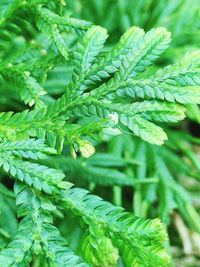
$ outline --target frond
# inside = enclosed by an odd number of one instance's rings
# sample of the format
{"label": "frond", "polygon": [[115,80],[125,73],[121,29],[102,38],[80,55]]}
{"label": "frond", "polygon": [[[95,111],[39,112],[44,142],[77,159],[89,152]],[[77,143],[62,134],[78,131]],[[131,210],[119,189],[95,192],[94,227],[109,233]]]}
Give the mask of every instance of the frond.
{"label": "frond", "polygon": [[[119,257],[117,249],[113,246],[111,240],[107,238],[104,234],[103,230],[99,227],[90,225],[87,230],[86,230],[82,239],[81,249],[82,253],[84,259],[89,262],[92,266],[98,267],[103,266],[116,266],[118,258]],[[98,234],[98,240],[96,237]]]}
{"label": "frond", "polygon": [[127,105],[119,104],[112,104],[111,107],[109,103],[97,101],[91,101],[86,106],[84,102],[77,105],[67,113],[69,117],[78,116],[88,116],[95,115],[101,117],[106,118],[113,114],[113,113],[117,114],[119,121],[120,122],[131,130],[135,135],[139,136],[146,141],[156,144],[162,144],[167,137],[164,131],[159,127],[148,121],[144,119],[140,116],[131,111],[129,105],[127,110]]}
{"label": "frond", "polygon": [[[129,186],[133,186],[134,184],[134,180],[129,177],[122,172],[114,169],[108,168],[105,167],[105,165],[101,167],[98,166],[98,162],[92,164],[92,160],[93,156],[86,161],[77,159],[75,160],[69,157],[68,158],[64,157],[62,157],[54,161],[53,165],[58,168],[63,170],[68,178],[69,179],[73,181],[76,181],[77,177],[81,177],[81,181],[82,180],[90,182],[93,182],[98,185],[108,186],[111,185]],[[117,162],[117,158],[113,156],[112,158],[116,160]],[[106,159],[104,159],[105,164],[106,163]]]}
{"label": "frond", "polygon": [[20,264],[20,266],[27,266],[31,261],[34,255],[38,255],[43,253],[46,254],[47,259],[49,264],[56,266],[85,267],[89,266],[85,263],[66,246],[67,243],[64,238],[61,237],[59,232],[55,226],[51,225],[52,221],[49,211],[55,208],[51,203],[43,199],[39,199],[35,193],[27,188],[20,185],[15,185],[15,192],[17,195],[17,204],[19,207],[18,215],[24,217],[19,225],[18,232],[14,240],[9,244],[7,248],[0,252],[0,257],[2,266],[16,266]]}
{"label": "frond", "polygon": [[35,78],[31,77],[29,72],[24,72],[24,73],[19,71],[14,68],[10,68],[9,70],[5,71],[4,71],[3,75],[4,79],[9,80],[12,85],[13,82],[13,85],[17,88],[21,88],[20,92],[20,96],[22,100],[25,104],[29,104],[29,106],[36,104],[37,107],[41,107],[44,105],[40,97],[46,94],[47,93],[40,85],[36,80]]}
{"label": "frond", "polygon": [[[67,182],[63,182],[64,174],[61,172],[51,168],[49,168],[43,165],[39,165],[38,163],[34,163],[27,161],[23,160],[23,158],[32,159],[44,158],[44,153],[50,153],[53,151],[55,154],[55,151],[50,148],[46,147],[41,141],[37,140],[29,140],[25,141],[9,143],[7,142],[1,143],[0,152],[1,158],[0,162],[0,166],[4,169],[4,171],[8,173],[13,177],[17,179],[22,182],[24,182],[28,185],[33,187],[41,191],[42,190],[47,193],[51,193],[56,188],[67,188]],[[18,156],[22,157],[21,160]]]}
{"label": "frond", "polygon": [[147,220],[138,218],[127,212],[124,212],[123,208],[116,207],[109,203],[102,200],[100,197],[89,195],[87,191],[82,189],[71,189],[62,193],[60,197],[65,208],[83,219],[83,224],[90,225],[91,221],[103,229],[107,237],[110,238],[114,246],[118,248],[120,256],[122,257],[125,266],[142,266],[155,266],[155,264],[162,266],[166,266],[168,259],[162,246],[164,240],[166,240],[166,236],[159,220]]}
{"label": "frond", "polygon": [[63,31],[67,32],[71,30],[76,30],[81,32],[86,30],[92,25],[89,22],[72,18],[67,18],[61,17],[48,9],[43,7],[37,7],[37,25],[40,30],[45,32],[48,36],[50,35],[52,40],[60,53],[66,60],[68,60],[69,52],[66,43],[65,39],[62,34]]}
{"label": "frond", "polygon": [[128,31],[124,33],[117,44],[113,47],[111,51],[107,52],[101,57],[97,60],[96,64],[93,65],[88,73],[85,78],[82,85],[81,85],[83,89],[81,90],[85,90],[89,85],[94,84],[108,78],[118,70],[122,63],[124,59],[131,50],[142,37],[144,35],[144,31],[141,29],[137,27],[133,27],[128,30]]}
{"label": "frond", "polygon": [[[132,51],[130,51],[124,59],[117,75],[118,76],[119,76],[121,80],[126,80],[131,77],[135,77],[138,73],[142,72],[156,60],[166,49],[169,45],[171,38],[170,39],[171,34],[164,28],[156,28],[158,29],[153,29],[148,32],[137,42],[134,48],[134,45]],[[120,79],[117,76],[116,79]]]}
{"label": "frond", "polygon": [[121,86],[114,87],[110,92],[108,91],[109,98],[113,99],[119,97],[123,98],[126,97],[145,99],[152,99],[165,100],[169,102],[177,102],[183,104],[195,104],[199,103],[200,94],[199,90],[199,86],[176,86],[169,84],[164,83],[159,83],[153,79],[148,80],[128,81],[126,83],[121,84]]}
{"label": "frond", "polygon": [[103,47],[104,44],[108,36],[107,37],[107,32],[104,28],[97,26],[92,26],[87,32],[84,36],[82,40],[82,42],[78,43],[76,51],[74,53],[74,68],[72,76],[72,81],[73,83],[69,85],[72,89],[72,95],[75,90],[79,89],[79,93],[80,93],[83,81],[84,82],[85,77],[89,71],[97,56]]}

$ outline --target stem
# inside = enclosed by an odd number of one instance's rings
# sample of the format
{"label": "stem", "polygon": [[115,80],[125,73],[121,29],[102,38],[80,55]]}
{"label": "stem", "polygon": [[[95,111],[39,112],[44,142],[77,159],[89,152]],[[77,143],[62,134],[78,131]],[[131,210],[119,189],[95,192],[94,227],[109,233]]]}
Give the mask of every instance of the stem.
{"label": "stem", "polygon": [[0,183],[0,193],[10,198],[15,199],[15,194],[7,189],[7,188]]}
{"label": "stem", "polygon": [[118,186],[114,186],[113,189],[113,195],[114,193],[113,197],[113,200],[114,204],[118,206],[122,206],[122,191],[121,187]]}

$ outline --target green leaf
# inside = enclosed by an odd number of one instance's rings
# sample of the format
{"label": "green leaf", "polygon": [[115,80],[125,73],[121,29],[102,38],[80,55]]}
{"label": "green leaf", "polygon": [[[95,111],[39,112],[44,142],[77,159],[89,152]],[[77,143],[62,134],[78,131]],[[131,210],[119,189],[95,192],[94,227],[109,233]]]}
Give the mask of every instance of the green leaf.
{"label": "green leaf", "polygon": [[104,230],[106,236],[111,239],[114,246],[118,248],[120,256],[122,257],[125,266],[148,266],[155,266],[155,264],[162,266],[167,266],[168,260],[169,260],[163,247],[163,243],[166,238],[166,234],[162,227],[161,223],[158,219],[152,220],[147,220],[136,217],[128,212],[124,212],[123,208],[113,206],[111,203],[103,201],[101,198],[93,195],[88,195],[88,191],[81,189],[71,189],[61,194],[61,201],[65,207],[65,208],[83,219],[83,224],[90,225],[91,221],[96,225]]}

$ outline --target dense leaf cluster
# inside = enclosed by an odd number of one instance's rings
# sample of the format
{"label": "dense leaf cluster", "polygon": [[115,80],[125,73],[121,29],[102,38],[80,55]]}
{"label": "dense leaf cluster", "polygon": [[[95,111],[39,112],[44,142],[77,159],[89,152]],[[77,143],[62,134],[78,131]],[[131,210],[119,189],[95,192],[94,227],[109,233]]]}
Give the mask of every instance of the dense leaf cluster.
{"label": "dense leaf cluster", "polygon": [[[2,209],[2,215],[12,220],[7,226],[0,223],[0,235],[1,245],[0,258],[1,266],[77,266],[116,266],[121,260],[125,266],[167,266],[169,258],[166,248],[167,235],[164,226],[159,219],[144,219],[141,213],[141,198],[149,197],[148,202],[152,204],[155,199],[155,187],[148,187],[145,193],[143,186],[156,184],[166,197],[161,199],[161,218],[164,223],[169,224],[169,214],[174,207],[178,207],[185,217],[193,218],[192,227],[199,231],[198,216],[188,201],[186,193],[171,176],[167,164],[167,159],[172,149],[183,150],[173,138],[166,148],[160,149],[158,154],[154,145],[162,145],[167,138],[167,132],[162,123],[175,123],[184,119],[187,104],[200,104],[200,51],[188,53],[175,63],[152,72],[151,66],[169,46],[171,38],[169,32],[164,28],[155,28],[146,32],[138,27],[132,27],[122,35],[118,42],[109,49],[105,44],[108,35],[106,29],[86,21],[65,16],[62,2],[40,0],[18,1],[13,0],[0,2],[0,34],[1,38],[0,67],[0,79],[2,94],[0,120],[0,165],[2,172],[0,191],[0,209],[6,202],[6,208]],[[96,186],[114,186],[114,190],[119,190],[118,186],[135,187],[134,203],[138,217],[120,207],[114,205],[82,188],[73,187],[71,181],[75,183],[80,180],[89,183],[90,190]],[[61,235],[62,229],[57,221],[62,219],[66,221],[75,220],[82,238],[80,248],[75,248]],[[112,139],[111,145],[120,150],[116,153],[98,153],[90,157],[95,152],[94,144],[110,138],[110,134],[127,132],[142,139],[150,144],[122,135]],[[14,178],[14,194],[5,185],[13,186],[6,181],[8,177]],[[134,160],[128,154],[133,146],[137,148]],[[16,197],[18,225],[16,221],[14,203]],[[151,154],[151,167],[147,163],[147,158]],[[138,177],[134,177],[132,170],[134,165]],[[127,138],[128,149],[122,142]],[[184,173],[190,172],[185,165]],[[59,84],[59,74],[63,83]],[[186,143],[189,137],[185,136]]]}

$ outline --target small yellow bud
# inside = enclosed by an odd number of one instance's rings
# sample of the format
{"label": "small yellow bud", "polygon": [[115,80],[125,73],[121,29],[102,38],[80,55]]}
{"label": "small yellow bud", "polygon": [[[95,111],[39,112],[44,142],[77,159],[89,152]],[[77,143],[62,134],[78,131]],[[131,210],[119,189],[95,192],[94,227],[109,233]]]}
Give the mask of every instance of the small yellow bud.
{"label": "small yellow bud", "polygon": [[85,141],[85,140],[81,142],[82,143],[78,145],[80,145],[80,149],[79,147],[81,153],[83,157],[87,158],[94,154],[95,153],[95,149],[93,145],[88,141]]}

